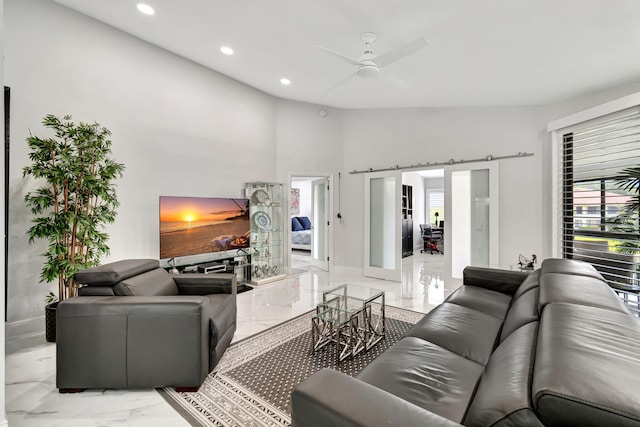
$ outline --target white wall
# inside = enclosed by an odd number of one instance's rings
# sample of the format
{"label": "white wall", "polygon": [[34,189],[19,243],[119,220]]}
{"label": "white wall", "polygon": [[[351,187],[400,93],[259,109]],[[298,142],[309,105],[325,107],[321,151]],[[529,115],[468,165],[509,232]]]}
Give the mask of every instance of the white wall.
{"label": "white wall", "polygon": [[[311,104],[279,99],[276,104],[277,176],[279,182],[287,182],[288,175],[307,176],[315,174],[332,173],[341,170],[342,164],[342,111]],[[323,117],[319,110],[324,110],[327,114]]]}
{"label": "white wall", "polygon": [[[342,168],[342,111],[317,105],[280,99],[277,103],[276,120],[277,156],[277,182],[288,182],[289,176],[309,176],[329,174],[335,178]],[[330,241],[333,237],[334,253],[329,253],[332,265],[345,265],[336,237],[344,233],[345,221],[340,221],[336,218],[338,206],[339,185],[334,185],[333,198],[331,202],[330,229]],[[327,115],[320,115],[321,110],[325,111]]]}
{"label": "white wall", "polygon": [[112,131],[114,159],[127,165],[124,176],[118,183],[118,194],[121,205],[116,223],[106,229],[110,234],[111,259],[134,257],[158,257],[158,195],[214,196],[240,196],[244,181],[276,181],[276,111],[274,98],[69,10],[49,1],[37,0],[8,0],[6,4],[5,83],[12,88],[10,199],[9,322],[43,315],[43,299],[48,287],[38,282],[45,242],[29,245],[25,234],[31,219],[23,203],[24,195],[35,187],[35,182],[22,179],[22,167],[27,164],[26,144],[22,144],[29,132],[46,135],[40,123],[45,114],[73,114],[75,120],[98,122]]}

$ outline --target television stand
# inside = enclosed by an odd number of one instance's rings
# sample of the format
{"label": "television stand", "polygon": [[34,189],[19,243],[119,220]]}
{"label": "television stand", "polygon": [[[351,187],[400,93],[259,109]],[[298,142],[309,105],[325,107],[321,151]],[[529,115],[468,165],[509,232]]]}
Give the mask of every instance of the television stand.
{"label": "television stand", "polygon": [[206,274],[221,272],[227,272],[228,266],[221,262],[214,261],[212,262],[201,264],[197,266],[197,272]]}
{"label": "television stand", "polygon": [[246,283],[251,282],[251,255],[247,254],[231,256],[218,258],[214,260],[206,260],[179,264],[162,266],[168,271],[177,270],[179,274],[190,274],[197,273],[204,274],[231,273],[236,276],[237,288],[237,292],[240,293],[254,289]]}

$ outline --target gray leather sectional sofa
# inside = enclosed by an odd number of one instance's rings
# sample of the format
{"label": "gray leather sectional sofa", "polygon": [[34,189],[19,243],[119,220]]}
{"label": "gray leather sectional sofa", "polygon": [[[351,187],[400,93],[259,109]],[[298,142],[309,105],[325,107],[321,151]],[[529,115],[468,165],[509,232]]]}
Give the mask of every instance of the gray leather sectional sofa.
{"label": "gray leather sectional sofa", "polygon": [[453,293],[445,302],[430,312],[397,343],[372,362],[355,378],[327,369],[313,375],[298,386],[292,395],[292,424],[298,427],[325,426],[517,426],[640,426],[640,320],[632,315],[595,269],[580,261],[549,259],[543,262],[541,268],[527,276],[518,272],[468,267],[464,273],[464,285]]}
{"label": "gray leather sectional sofa", "polygon": [[105,388],[116,389],[174,387],[183,390],[197,390],[207,375],[216,365],[230,343],[236,329],[236,280],[234,274],[194,274],[172,275],[159,266],[158,259],[130,259],[107,264],[76,273],[74,277],[76,283],[83,284],[79,297],[63,301],[58,305],[56,330],[57,368],[56,382],[60,392],[80,391],[87,388]]}

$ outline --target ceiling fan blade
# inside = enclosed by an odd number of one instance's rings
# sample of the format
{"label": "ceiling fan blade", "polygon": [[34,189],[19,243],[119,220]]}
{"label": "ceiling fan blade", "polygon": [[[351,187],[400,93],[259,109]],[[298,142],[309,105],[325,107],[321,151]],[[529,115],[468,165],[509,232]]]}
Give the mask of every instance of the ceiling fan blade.
{"label": "ceiling fan blade", "polygon": [[374,59],[375,64],[380,67],[384,67],[389,65],[415,52],[428,46],[429,43],[425,36],[421,38],[379,56]]}
{"label": "ceiling fan blade", "polygon": [[340,86],[344,85],[346,83],[356,76],[356,74],[355,73],[351,73],[348,77],[339,81],[335,84],[326,89],[327,92],[333,91],[334,90]]}
{"label": "ceiling fan blade", "polygon": [[393,86],[397,88],[405,90],[412,86],[408,81],[394,73],[392,73],[387,70],[380,70],[380,75]]}
{"label": "ceiling fan blade", "polygon": [[314,47],[337,58],[349,63],[353,65],[359,66],[360,62],[356,60],[339,53],[323,47],[319,46]]}

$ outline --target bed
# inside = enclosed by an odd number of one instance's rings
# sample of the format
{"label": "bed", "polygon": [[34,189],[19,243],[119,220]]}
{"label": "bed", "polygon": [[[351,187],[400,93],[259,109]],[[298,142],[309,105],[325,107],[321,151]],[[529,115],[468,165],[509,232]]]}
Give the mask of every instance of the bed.
{"label": "bed", "polygon": [[301,250],[311,250],[311,222],[308,217],[295,217],[291,217],[291,248]]}

